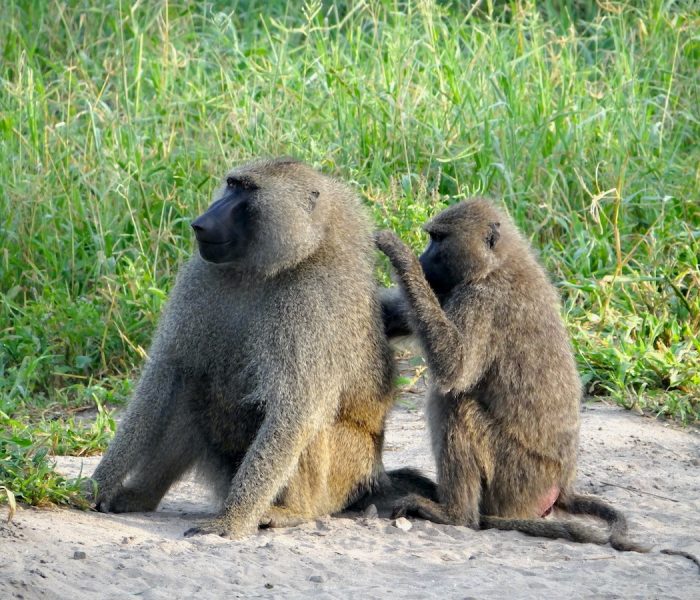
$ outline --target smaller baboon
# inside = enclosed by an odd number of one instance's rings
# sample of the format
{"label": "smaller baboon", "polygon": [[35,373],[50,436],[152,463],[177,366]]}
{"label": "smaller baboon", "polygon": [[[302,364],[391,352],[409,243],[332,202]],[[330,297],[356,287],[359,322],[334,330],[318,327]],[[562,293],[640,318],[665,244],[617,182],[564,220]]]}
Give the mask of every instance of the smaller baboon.
{"label": "smaller baboon", "polygon": [[[475,199],[449,207],[425,225],[431,243],[419,259],[391,232],[385,231],[375,234],[376,245],[388,256],[399,277],[401,295],[384,291],[383,314],[387,331],[391,336],[413,331],[421,345],[431,378],[427,414],[438,474],[437,501],[418,494],[407,494],[395,507],[394,516],[414,514],[436,522],[482,528],[514,529],[533,535],[610,545],[621,550],[647,551],[627,539],[626,517],[596,497],[578,495],[573,489],[578,445],[581,386],[567,332],[560,316],[559,296],[527,243],[508,218],[483,199]],[[610,534],[570,521],[541,520],[555,506],[570,513],[596,515],[609,523]]]}

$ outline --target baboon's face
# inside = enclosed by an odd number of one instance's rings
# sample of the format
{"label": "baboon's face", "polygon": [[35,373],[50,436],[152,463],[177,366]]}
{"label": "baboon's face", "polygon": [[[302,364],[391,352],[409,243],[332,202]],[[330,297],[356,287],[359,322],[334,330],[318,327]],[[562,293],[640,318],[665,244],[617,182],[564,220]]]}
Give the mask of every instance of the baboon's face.
{"label": "baboon's face", "polygon": [[251,205],[255,193],[258,188],[251,180],[228,176],[220,198],[215,201],[205,212],[191,223],[198,243],[200,255],[207,261],[215,263],[229,263],[244,258],[249,244],[252,224],[251,219],[252,214]]}
{"label": "baboon's face", "polygon": [[421,255],[419,259],[426,279],[437,295],[445,295],[460,282],[461,278],[458,267],[451,257],[451,245],[448,239],[450,233],[438,232],[431,232],[428,246]]}
{"label": "baboon's face", "polygon": [[192,222],[201,257],[208,262],[228,265],[236,269],[268,276],[297,264],[315,252],[324,237],[327,199],[320,191],[323,187],[323,177],[305,164],[291,160],[278,159],[270,161],[260,161],[239,167],[228,174],[208,210]]}
{"label": "baboon's face", "polygon": [[442,212],[425,225],[425,229],[430,237],[429,245],[420,257],[420,262],[427,281],[438,295],[446,295],[460,283],[473,281],[483,278],[496,268],[499,263],[498,248],[501,224],[498,216],[485,201],[479,200],[455,205]]}

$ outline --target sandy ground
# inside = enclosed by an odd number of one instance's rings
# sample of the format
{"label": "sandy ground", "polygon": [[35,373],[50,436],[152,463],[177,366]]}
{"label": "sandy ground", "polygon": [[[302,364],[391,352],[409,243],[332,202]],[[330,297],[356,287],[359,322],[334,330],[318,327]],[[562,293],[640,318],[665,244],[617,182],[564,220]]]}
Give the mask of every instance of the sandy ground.
{"label": "sandy ground", "polygon": [[[351,514],[323,518],[295,528],[263,531],[244,541],[232,541],[212,536],[182,537],[195,520],[212,510],[195,482],[186,480],[171,490],[156,513],[107,515],[71,510],[20,509],[11,524],[0,526],[0,598],[119,598],[133,596],[148,599],[173,598],[366,598],[658,598],[700,598],[700,569],[687,558],[659,554],[661,548],[683,549],[700,557],[700,431],[685,429],[598,403],[582,407],[582,437],[578,483],[580,490],[600,495],[628,513],[633,538],[655,546],[650,554],[620,553],[608,547],[531,538],[514,532],[478,531],[415,520],[406,532],[387,519]],[[422,390],[404,393],[390,420],[384,459],[388,468],[413,464],[434,475],[422,408]],[[99,459],[57,458],[60,472],[70,475],[91,473]]]}

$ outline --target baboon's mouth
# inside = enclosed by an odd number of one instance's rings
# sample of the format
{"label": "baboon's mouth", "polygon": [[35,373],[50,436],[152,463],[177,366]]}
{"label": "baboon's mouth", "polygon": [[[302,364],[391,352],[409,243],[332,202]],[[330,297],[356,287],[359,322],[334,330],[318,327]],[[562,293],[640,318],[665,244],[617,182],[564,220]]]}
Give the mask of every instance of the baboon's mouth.
{"label": "baboon's mouth", "polygon": [[204,245],[217,246],[221,246],[229,244],[230,244],[235,240],[228,240],[219,242],[205,241],[197,239],[199,245]]}
{"label": "baboon's mouth", "polygon": [[206,261],[212,263],[226,263],[231,262],[239,258],[242,249],[239,245],[239,240],[233,239],[223,242],[207,242],[198,240],[199,255]]}

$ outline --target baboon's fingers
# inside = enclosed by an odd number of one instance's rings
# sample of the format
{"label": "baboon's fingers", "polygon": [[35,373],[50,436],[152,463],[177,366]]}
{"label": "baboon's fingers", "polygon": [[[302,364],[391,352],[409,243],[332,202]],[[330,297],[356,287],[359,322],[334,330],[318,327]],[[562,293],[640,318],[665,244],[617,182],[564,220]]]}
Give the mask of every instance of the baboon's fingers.
{"label": "baboon's fingers", "polygon": [[192,537],[196,535],[206,535],[211,534],[232,539],[240,539],[255,532],[253,531],[248,531],[235,526],[226,519],[222,518],[213,518],[215,519],[206,520],[189,529],[184,532],[184,537]]}
{"label": "baboon's fingers", "polygon": [[390,260],[392,264],[399,272],[403,272],[409,269],[413,263],[417,263],[417,260],[410,249],[392,232],[388,230],[383,230],[375,233],[375,243],[379,250],[383,252]]}
{"label": "baboon's fingers", "polygon": [[160,500],[160,495],[155,495],[149,490],[137,490],[125,487],[120,489],[117,494],[113,494],[108,498],[98,498],[95,506],[98,511],[106,513],[149,512],[155,510]]}
{"label": "baboon's fingers", "polygon": [[463,525],[470,525],[450,515],[444,507],[438,503],[415,494],[411,494],[399,500],[394,506],[392,518],[397,518],[411,515],[440,524]]}
{"label": "baboon's fingers", "polygon": [[406,502],[406,498],[403,498],[394,505],[392,510],[391,517],[392,519],[396,519],[401,517],[405,517],[409,512],[410,504]]}
{"label": "baboon's fingers", "polygon": [[389,230],[381,230],[374,233],[374,241],[379,250],[386,253],[386,249],[390,250],[398,244],[400,246],[402,242],[395,233]]}
{"label": "baboon's fingers", "polygon": [[260,528],[274,528],[293,527],[301,524],[308,520],[309,516],[300,515],[282,507],[272,506],[261,519],[259,524]]}
{"label": "baboon's fingers", "polygon": [[207,521],[203,521],[199,524],[188,529],[183,533],[184,537],[192,537],[196,535],[207,535],[209,534],[218,535],[222,537],[226,537],[226,529],[222,521],[218,519]]}
{"label": "baboon's fingers", "polygon": [[[261,518],[259,522],[259,528],[261,529],[265,529],[274,527],[272,517],[266,514],[262,517]],[[185,532],[185,536],[186,534],[188,532]]]}
{"label": "baboon's fingers", "polygon": [[391,517],[393,519],[404,517],[410,514],[414,514],[418,506],[418,497],[414,494],[409,494],[396,501],[393,507]]}
{"label": "baboon's fingers", "polygon": [[109,490],[102,488],[100,488],[98,483],[97,492],[94,502],[94,507],[96,511],[104,513],[125,512],[127,511],[123,511],[115,510],[115,500],[123,493],[124,489],[122,485],[118,485],[115,489]]}

